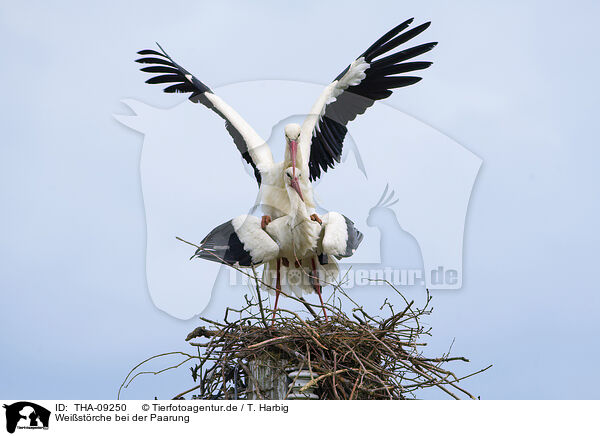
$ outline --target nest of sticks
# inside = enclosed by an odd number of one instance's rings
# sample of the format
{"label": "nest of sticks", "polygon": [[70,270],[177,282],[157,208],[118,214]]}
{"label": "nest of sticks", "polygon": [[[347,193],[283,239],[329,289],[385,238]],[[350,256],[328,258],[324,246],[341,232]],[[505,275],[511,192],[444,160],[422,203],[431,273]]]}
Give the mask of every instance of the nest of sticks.
{"label": "nest of sticks", "polygon": [[[287,296],[302,303],[308,309],[297,312],[279,308],[275,314],[266,308],[260,291],[261,287],[255,271],[256,295],[249,297],[245,295],[246,305],[240,309],[227,309],[223,323],[200,317],[204,324],[188,334],[186,339],[197,353],[173,352],[151,357],[132,369],[121,386],[126,387],[139,375],[147,373],[157,374],[192,361],[196,364],[190,368],[195,386],[174,396],[174,399],[220,399],[273,399],[272,393],[261,391],[261,381],[256,378],[256,362],[272,366],[274,371],[289,373],[292,369],[310,371],[310,379],[299,391],[310,389],[320,399],[417,399],[420,389],[441,389],[445,395],[455,399],[476,397],[460,386],[460,381],[484,371],[489,367],[459,377],[447,367],[450,362],[470,362],[464,357],[452,357],[447,353],[439,357],[427,357],[423,352],[425,345],[424,338],[431,335],[430,328],[423,324],[421,318],[431,313],[431,298],[428,292],[424,308],[415,307],[414,301],[408,302],[393,285],[385,283],[402,298],[403,307],[397,311],[387,298],[379,310],[380,315],[369,314],[338,286],[325,306],[329,315],[328,321],[316,314],[322,308],[292,296]],[[140,366],[150,360],[172,354],[182,355],[185,359],[179,363],[159,371],[139,371]],[[288,379],[284,386],[293,386],[297,380]],[[343,302],[351,306],[342,310]],[[283,397],[291,394],[291,387]]]}

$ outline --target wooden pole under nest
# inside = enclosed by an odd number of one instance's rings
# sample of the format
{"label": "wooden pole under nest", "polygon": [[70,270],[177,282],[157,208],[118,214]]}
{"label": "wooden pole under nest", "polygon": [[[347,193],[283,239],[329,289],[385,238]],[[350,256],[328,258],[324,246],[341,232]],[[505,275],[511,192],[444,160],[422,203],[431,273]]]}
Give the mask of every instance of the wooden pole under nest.
{"label": "wooden pole under nest", "polygon": [[250,377],[248,389],[249,389],[248,399],[255,400],[265,399],[266,400],[280,400],[285,399],[288,389],[288,376],[285,369],[287,361],[273,358],[267,355],[249,361]]}
{"label": "wooden pole under nest", "polygon": [[249,362],[250,375],[248,399],[255,400],[282,400],[286,399],[293,400],[305,400],[318,399],[313,387],[308,388],[303,391],[301,389],[313,379],[317,375],[307,370],[298,371],[297,368],[290,367],[288,361],[275,358],[270,355],[264,355]]}

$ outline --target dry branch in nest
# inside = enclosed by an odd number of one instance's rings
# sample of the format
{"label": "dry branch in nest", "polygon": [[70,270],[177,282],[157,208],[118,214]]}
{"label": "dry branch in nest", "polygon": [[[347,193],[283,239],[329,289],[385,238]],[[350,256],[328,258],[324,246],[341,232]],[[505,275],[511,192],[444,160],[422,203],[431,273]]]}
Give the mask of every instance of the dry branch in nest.
{"label": "dry branch in nest", "polygon": [[[182,353],[187,358],[177,366],[191,360],[198,362],[191,370],[195,386],[173,397],[182,400],[186,394],[192,394],[195,399],[249,399],[273,398],[269,393],[260,391],[260,383],[251,367],[254,362],[271,362],[275,370],[310,370],[313,378],[300,390],[313,389],[320,399],[416,399],[420,389],[435,388],[456,399],[476,397],[460,386],[461,380],[484,371],[490,367],[460,377],[443,365],[455,361],[470,362],[465,358],[445,354],[439,357],[428,357],[423,354],[423,337],[431,335],[430,330],[421,323],[421,317],[431,313],[429,293],[424,308],[416,308],[413,302],[407,302],[400,312],[386,299],[379,312],[386,312],[386,317],[369,314],[338,287],[334,293],[334,304],[325,303],[331,318],[326,322],[314,313],[321,308],[305,301],[290,297],[302,302],[309,311],[304,315],[280,308],[271,327],[272,312],[264,307],[257,280],[258,298],[245,296],[246,304],[241,310],[228,308],[223,323],[201,318],[206,324],[191,332],[186,339],[197,350],[197,355]],[[352,305],[351,310],[342,311],[342,298]],[[136,367],[128,376],[122,386],[128,385],[139,373],[131,377]],[[391,284],[387,283],[396,292],[401,295]]]}

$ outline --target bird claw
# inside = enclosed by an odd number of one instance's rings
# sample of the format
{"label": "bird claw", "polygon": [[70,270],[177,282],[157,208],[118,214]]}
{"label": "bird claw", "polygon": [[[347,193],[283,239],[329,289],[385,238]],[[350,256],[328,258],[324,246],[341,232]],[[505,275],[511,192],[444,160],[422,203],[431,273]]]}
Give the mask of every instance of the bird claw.
{"label": "bird claw", "polygon": [[261,227],[264,231],[268,224],[269,224],[272,222],[272,218],[268,215],[263,215],[261,221]]}
{"label": "bird claw", "polygon": [[281,260],[284,267],[289,267],[289,260],[286,258],[282,258]]}
{"label": "bird claw", "polygon": [[310,220],[318,222],[320,224],[322,224],[322,221],[319,216],[315,213],[310,216]]}

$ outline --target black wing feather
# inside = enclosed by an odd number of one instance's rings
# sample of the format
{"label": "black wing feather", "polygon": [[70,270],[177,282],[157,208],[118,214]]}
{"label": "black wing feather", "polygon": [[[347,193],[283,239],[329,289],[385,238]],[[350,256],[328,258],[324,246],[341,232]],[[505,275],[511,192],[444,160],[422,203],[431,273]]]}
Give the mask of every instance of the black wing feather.
{"label": "black wing feather", "polygon": [[191,92],[190,100],[194,100],[201,94],[207,92],[211,92],[210,88],[203,83],[185,69],[178,64],[157,44],[162,53],[152,50],[142,50],[138,53],[144,55],[149,55],[152,57],[144,57],[136,60],[136,62],[144,64],[153,64],[153,66],[143,68],[140,70],[149,73],[168,73],[167,75],[155,76],[145,82],[151,84],[174,83],[183,86],[168,86],[164,91],[168,93],[177,92]]}
{"label": "black wing feather", "polygon": [[248,267],[254,264],[253,260],[250,254],[244,247],[235,231],[231,220],[220,225],[211,231],[202,241],[200,247],[195,253],[194,257],[196,257],[232,266],[237,264],[243,267]]}
{"label": "black wing feather", "polygon": [[[368,109],[377,100],[385,99],[391,95],[393,89],[407,86],[417,83],[422,78],[414,76],[399,76],[398,74],[407,73],[428,68],[432,62],[404,62],[431,50],[437,43],[422,44],[382,57],[399,46],[411,40],[422,33],[430,26],[430,22],[425,23],[404,32],[414,20],[412,18],[395,27],[380,38],[360,55],[370,66],[365,72],[365,78],[358,84],[347,88],[332,102],[326,106],[324,115],[319,121],[313,133],[309,164],[310,180],[314,181],[341,159],[343,144],[347,131],[346,125]],[[349,70],[350,65],[339,74],[335,80],[340,80]]]}
{"label": "black wing feather", "polygon": [[180,71],[172,67],[164,66],[151,66],[149,67],[145,67],[140,69],[141,71],[151,73],[163,73],[176,74]]}
{"label": "black wing feather", "polygon": [[388,66],[399,63],[412,58],[418,56],[427,52],[434,48],[437,44],[437,41],[432,43],[428,43],[416,46],[396,53],[381,59],[376,60],[372,63],[372,67],[375,69],[380,66]]}
{"label": "black wing feather", "polygon": [[136,60],[135,62],[145,64],[154,64],[167,65],[171,66],[173,64],[169,60],[160,58],[152,57],[148,57],[150,58],[141,58]]}
{"label": "black wing feather", "polygon": [[365,59],[369,62],[382,54],[390,51],[402,44],[406,42],[415,37],[424,31],[430,26],[431,22],[427,22],[412,29],[402,34],[383,44],[376,49],[372,50]]}
{"label": "black wing feather", "polygon": [[340,157],[338,153],[341,151],[336,145],[342,141],[343,141],[343,137],[334,133],[331,127],[334,124],[338,124],[334,120],[328,119],[327,121],[321,124],[321,134],[323,135],[325,150],[329,158],[329,162],[330,166],[333,166],[333,160],[339,162]]}
{"label": "black wing feather", "polygon": [[158,84],[175,83],[163,89],[165,93],[191,93],[190,100],[195,103],[200,103],[212,110],[225,120],[226,128],[245,161],[249,163],[253,168],[256,179],[259,185],[261,184],[261,175],[250,155],[247,149],[247,145],[242,135],[238,132],[224,115],[218,110],[214,106],[205,96],[206,93],[212,93],[211,89],[173,60],[158,43],[157,44],[161,52],[149,49],[139,51],[138,54],[151,57],[144,57],[136,60],[136,62],[144,64],[153,64],[150,66],[141,68],[141,71],[148,73],[167,73],[151,77],[145,82],[149,84]]}
{"label": "black wing feather", "polygon": [[193,92],[195,88],[194,87],[193,85],[189,84],[184,84],[179,83],[175,85],[172,85],[164,89],[165,94],[166,93],[186,93]]}
{"label": "black wing feather", "polygon": [[414,20],[414,18],[411,18],[395,27],[389,31],[381,37],[368,48],[361,56],[365,58],[368,62],[372,58],[371,55],[376,50],[382,45],[391,39],[396,35],[401,32],[409,26]]}
{"label": "black wing feather", "polygon": [[163,54],[154,50],[150,49],[146,49],[144,50],[138,51],[138,54],[141,55],[154,55],[163,56]]}
{"label": "black wing feather", "polygon": [[381,66],[377,68],[372,65],[370,69],[372,73],[376,72],[381,75],[388,76],[396,74],[421,70],[428,68],[433,62],[406,62],[404,63],[397,64],[386,66]]}
{"label": "black wing feather", "polygon": [[176,82],[181,82],[180,76],[177,74],[171,74],[167,75],[155,76],[145,81],[147,82],[144,83],[153,84],[169,83]]}
{"label": "black wing feather", "polygon": [[353,221],[343,215],[346,222],[348,236],[346,250],[345,254],[339,257],[348,257],[352,256],[362,241],[364,236],[355,226]]}

